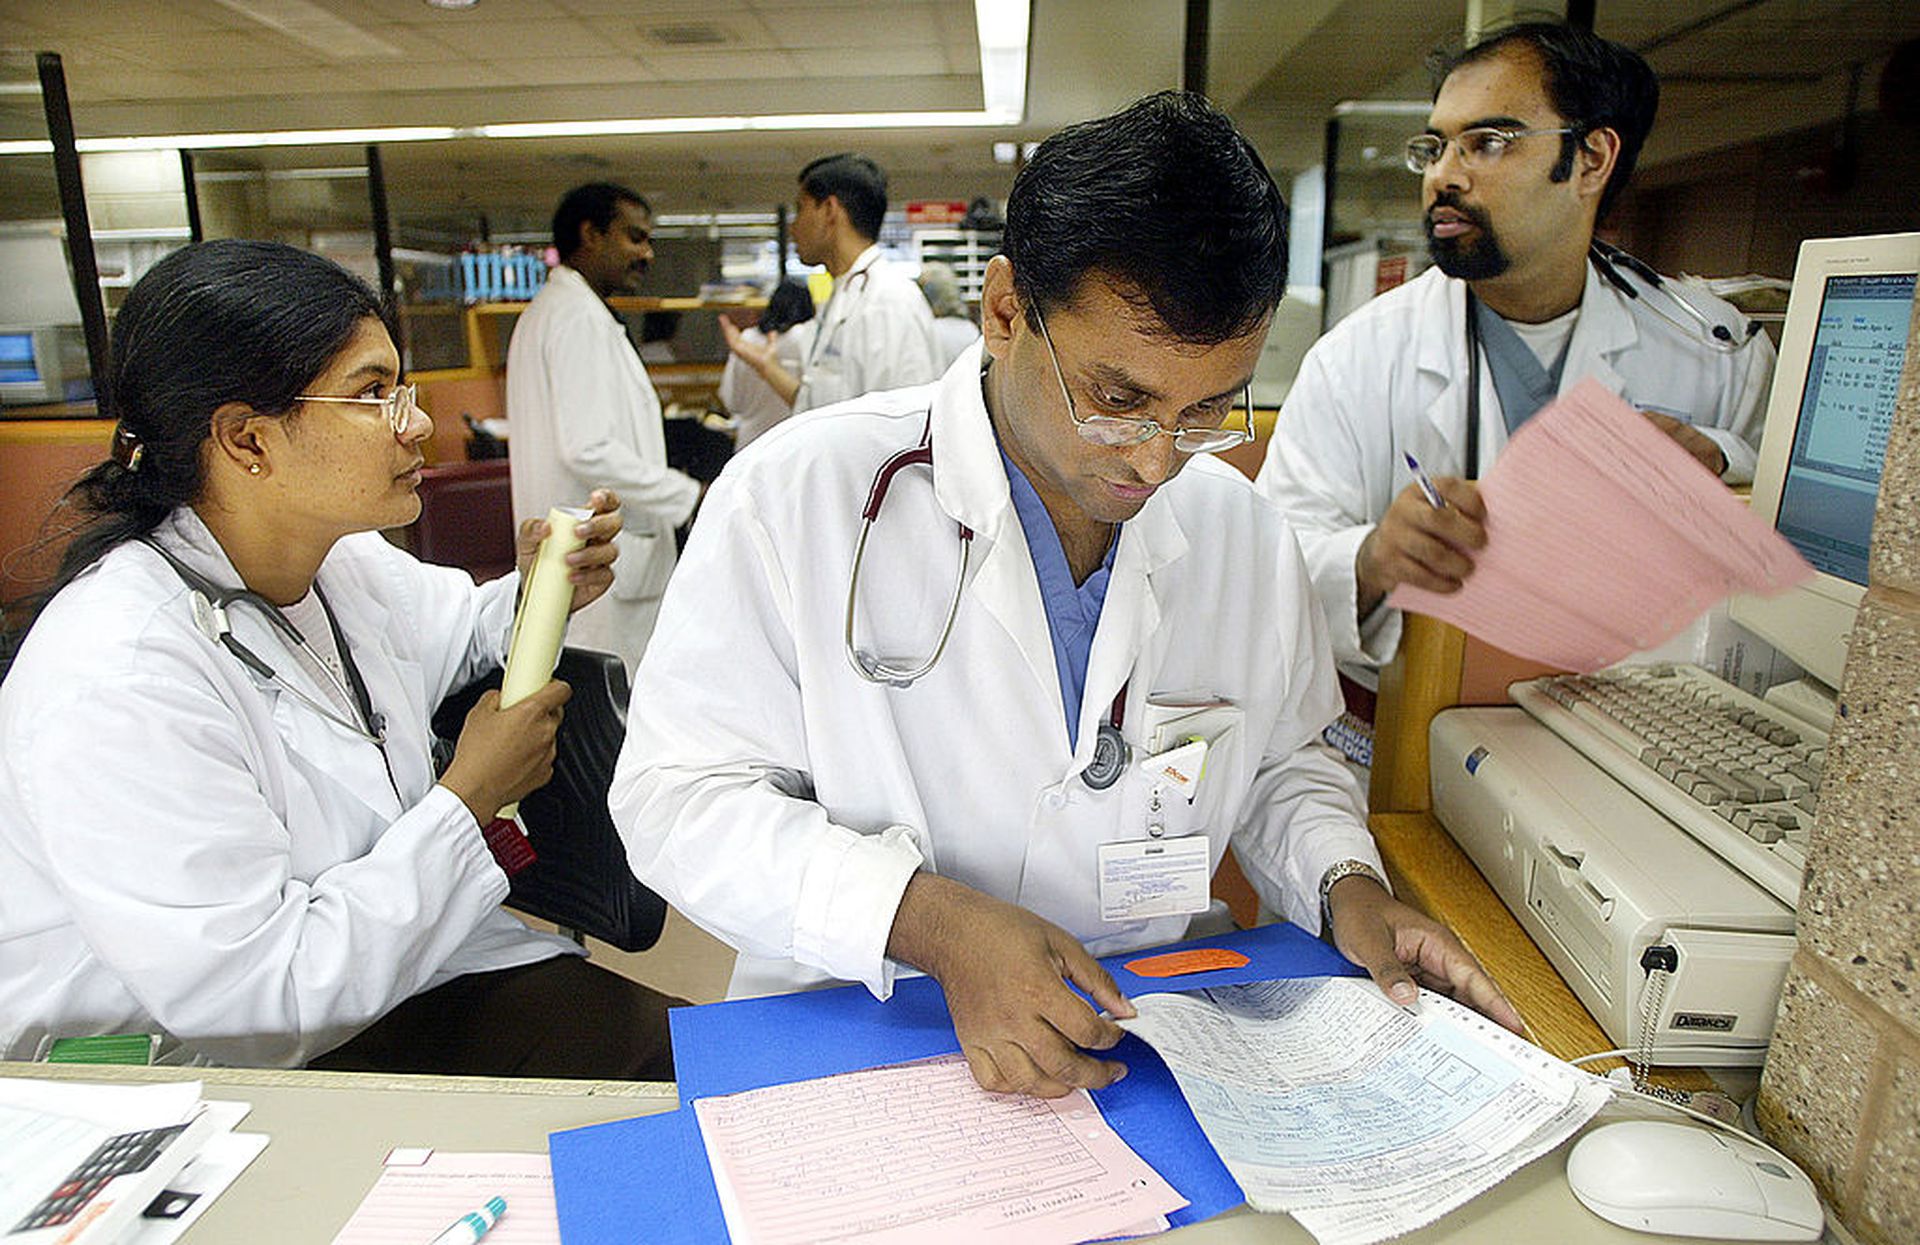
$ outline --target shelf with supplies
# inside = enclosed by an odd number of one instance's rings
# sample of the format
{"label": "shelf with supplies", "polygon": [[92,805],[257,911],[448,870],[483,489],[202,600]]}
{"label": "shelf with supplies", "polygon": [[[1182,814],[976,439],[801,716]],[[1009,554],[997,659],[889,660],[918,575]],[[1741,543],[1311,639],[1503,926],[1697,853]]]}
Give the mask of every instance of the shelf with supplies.
{"label": "shelf with supplies", "polygon": [[[492,370],[505,367],[507,343],[513,322],[531,304],[526,301],[477,302],[464,308],[469,366]],[[766,307],[766,299],[711,300],[698,297],[617,296],[606,301],[615,312],[625,315],[662,311],[758,312]]]}
{"label": "shelf with supplies", "polygon": [[952,268],[958,280],[963,297],[970,303],[978,305],[985,271],[988,261],[1000,252],[1002,235],[1000,230],[917,228],[912,233],[914,257],[917,263],[940,262]]}

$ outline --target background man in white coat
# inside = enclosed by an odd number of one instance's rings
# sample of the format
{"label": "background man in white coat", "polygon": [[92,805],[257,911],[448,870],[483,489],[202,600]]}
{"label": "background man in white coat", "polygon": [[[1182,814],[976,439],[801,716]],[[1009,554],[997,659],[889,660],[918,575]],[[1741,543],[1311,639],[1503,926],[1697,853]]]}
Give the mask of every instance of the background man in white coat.
{"label": "background man in white coat", "polygon": [[[850,979],[885,997],[901,964],[938,979],[975,1078],[987,1088],[1053,1095],[1110,1084],[1125,1068],[1087,1054],[1121,1037],[1067,982],[1119,1017],[1132,1010],[1093,957],[1177,940],[1207,901],[1208,879],[1230,842],[1267,906],[1311,930],[1327,924],[1337,945],[1403,1002],[1419,982],[1455,993],[1513,1027],[1519,1019],[1455,937],[1388,894],[1351,777],[1316,739],[1340,708],[1324,627],[1282,515],[1209,453],[1250,439],[1242,397],[1284,285],[1286,205],[1255,151],[1202,96],[1169,92],[1051,137],[1014,181],[1002,254],[986,271],[983,338],[933,386],[866,396],[778,425],[716,481],[638,677],[630,728],[609,800],[637,874],[693,919],[738,947],[735,995]],[[1141,761],[1194,739],[1206,740],[1205,771],[1178,792]],[[862,507],[880,480],[891,481],[867,537]]]}
{"label": "background man in white coat", "polygon": [[553,235],[561,261],[515,326],[508,353],[507,388],[513,507],[517,521],[544,517],[554,505],[581,505],[594,488],[611,487],[622,497],[626,517],[613,589],[572,619],[567,640],[573,645],[617,654],[634,670],[647,643],[676,554],[673,530],[689,520],[703,490],[696,479],[667,467],[660,403],[623,323],[604,300],[634,291],[652,259],[652,210],[641,196],[621,186],[597,182],[570,190],[554,212]]}
{"label": "background man in white coat", "polygon": [[801,171],[791,231],[796,253],[803,263],[824,265],[834,279],[833,291],[818,317],[802,370],[797,374],[783,365],[771,344],[751,342],[723,316],[720,326],[730,348],[798,413],[870,392],[930,382],[942,372],[931,311],[913,280],[896,265],[882,258],[876,242],[888,203],[885,173],[867,157],[843,153],[816,159]]}
{"label": "background man in white coat", "polygon": [[[1773,362],[1773,348],[1729,306],[1695,286],[1676,296],[1653,288],[1625,264],[1589,257],[1596,224],[1623,190],[1656,113],[1659,86],[1649,66],[1632,50],[1557,22],[1508,27],[1462,52],[1434,56],[1437,93],[1426,131],[1408,143],[1408,165],[1422,172],[1425,225],[1436,268],[1367,304],[1339,323],[1310,350],[1284,406],[1258,482],[1293,520],[1340,659],[1380,665],[1399,645],[1399,615],[1380,603],[1401,582],[1441,592],[1457,590],[1485,541],[1485,513],[1474,484],[1517,426],[1558,394],[1591,376],[1624,397],[1729,484],[1749,481]],[[1407,452],[1425,466],[1448,505],[1435,509],[1412,481]],[[1622,294],[1610,272],[1634,286],[1638,299]]]}

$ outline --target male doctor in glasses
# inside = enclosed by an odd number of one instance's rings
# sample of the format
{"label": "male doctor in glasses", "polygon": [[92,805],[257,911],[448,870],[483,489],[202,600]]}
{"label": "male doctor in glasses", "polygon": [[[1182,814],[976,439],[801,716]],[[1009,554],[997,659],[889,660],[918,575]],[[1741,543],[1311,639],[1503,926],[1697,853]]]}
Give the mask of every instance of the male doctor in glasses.
{"label": "male doctor in glasses", "polygon": [[[903,967],[938,979],[975,1078],[989,1089],[1050,1095],[1112,1083],[1125,1067],[1100,1057],[1132,1009],[1093,957],[1181,939],[1229,843],[1268,907],[1311,931],[1323,928],[1396,999],[1411,999],[1415,981],[1454,994],[1514,1028],[1520,1019],[1454,936],[1389,895],[1347,771],[1315,741],[1340,708],[1324,628],[1293,539],[1278,510],[1207,453],[1248,439],[1241,399],[1284,284],[1286,205],[1252,147],[1201,97],[1168,92],[1049,138],[1014,182],[1002,255],[985,275],[983,337],[935,385],[868,395],[777,426],[713,485],[637,677],[628,735],[609,799],[638,876],[736,949],[735,996],[856,980],[884,999]],[[892,474],[861,554],[862,512],[886,462],[927,441],[931,459]]]}
{"label": "male doctor in glasses", "polygon": [[[1731,484],[1750,481],[1775,352],[1732,307],[1693,285],[1682,296],[1727,338],[1716,342],[1687,309],[1621,266],[1641,297],[1628,299],[1588,257],[1595,228],[1626,185],[1657,108],[1659,85],[1645,61],[1629,49],[1561,23],[1514,25],[1461,52],[1433,57],[1437,91],[1426,132],[1408,142],[1407,165],[1420,174],[1432,269],[1345,317],[1309,351],[1283,408],[1258,483],[1286,511],[1299,539],[1340,660],[1375,665],[1391,660],[1399,642],[1400,616],[1381,602],[1401,582],[1440,592],[1458,590],[1485,541],[1485,511],[1474,486],[1515,428],[1559,394],[1591,376],[1632,403],[1706,467]],[[1429,471],[1446,507],[1430,505],[1405,462],[1409,452]],[[1469,317],[1479,339],[1477,370],[1469,361]]]}

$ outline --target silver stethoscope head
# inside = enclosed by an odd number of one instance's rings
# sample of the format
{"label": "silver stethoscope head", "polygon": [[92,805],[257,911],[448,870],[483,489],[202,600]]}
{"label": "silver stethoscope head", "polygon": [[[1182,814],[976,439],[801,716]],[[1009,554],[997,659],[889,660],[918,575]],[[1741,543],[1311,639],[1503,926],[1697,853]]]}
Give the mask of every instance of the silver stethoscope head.
{"label": "silver stethoscope head", "polygon": [[[1620,248],[1596,239],[1590,244],[1590,256],[1602,278],[1622,294],[1687,336],[1699,336],[1707,346],[1723,353],[1733,353],[1743,348],[1759,333],[1761,326],[1757,321],[1748,321],[1742,334],[1706,315],[1648,264]],[[1684,312],[1693,324],[1683,323],[1650,301],[1620,272],[1621,267],[1629,270],[1650,288],[1661,293]]]}
{"label": "silver stethoscope head", "polygon": [[958,524],[961,556],[951,599],[936,646],[929,657],[917,666],[897,665],[859,646],[854,636],[860,574],[868,539],[895,475],[907,466],[932,466],[931,414],[919,445],[890,456],[877,470],[862,515],[862,523],[850,574],[845,615],[844,650],[856,673],[866,681],[900,689],[907,688],[934,668],[951,638],[965,584],[974,532],[966,524]]}

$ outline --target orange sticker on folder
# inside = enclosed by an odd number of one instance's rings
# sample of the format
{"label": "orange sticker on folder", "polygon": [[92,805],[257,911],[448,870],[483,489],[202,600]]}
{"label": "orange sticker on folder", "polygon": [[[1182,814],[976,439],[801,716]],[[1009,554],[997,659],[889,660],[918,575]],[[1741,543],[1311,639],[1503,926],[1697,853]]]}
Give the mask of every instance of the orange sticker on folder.
{"label": "orange sticker on folder", "polygon": [[1196,948],[1147,957],[1125,963],[1124,968],[1141,977],[1162,978],[1243,967],[1250,962],[1247,956],[1238,952],[1222,948]]}

